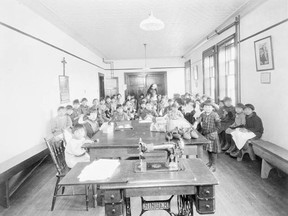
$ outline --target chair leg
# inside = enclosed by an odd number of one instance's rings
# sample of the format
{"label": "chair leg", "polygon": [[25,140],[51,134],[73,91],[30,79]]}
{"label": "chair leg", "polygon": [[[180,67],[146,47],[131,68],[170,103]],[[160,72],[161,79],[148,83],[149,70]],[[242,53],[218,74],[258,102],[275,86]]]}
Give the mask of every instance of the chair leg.
{"label": "chair leg", "polygon": [[51,211],[55,210],[54,209],[55,204],[58,191],[59,187],[58,184],[60,180],[60,177],[57,177],[56,184],[55,185],[53,197],[52,202]]}
{"label": "chair leg", "polygon": [[64,194],[65,190],[65,186],[63,186],[62,189],[62,194]]}
{"label": "chair leg", "polygon": [[85,187],[85,191],[86,205],[86,211],[88,211],[89,200],[88,193],[89,192],[88,189],[89,188],[86,184]]}

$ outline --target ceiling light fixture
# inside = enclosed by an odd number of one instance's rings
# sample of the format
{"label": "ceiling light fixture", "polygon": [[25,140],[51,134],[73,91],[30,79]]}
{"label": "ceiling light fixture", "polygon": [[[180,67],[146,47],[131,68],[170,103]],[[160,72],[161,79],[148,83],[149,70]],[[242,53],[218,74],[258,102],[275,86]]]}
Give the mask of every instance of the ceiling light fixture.
{"label": "ceiling light fixture", "polygon": [[163,29],[165,26],[162,20],[158,19],[155,16],[154,18],[153,14],[151,10],[149,17],[148,18],[143,20],[140,24],[140,28],[146,31],[157,31]]}

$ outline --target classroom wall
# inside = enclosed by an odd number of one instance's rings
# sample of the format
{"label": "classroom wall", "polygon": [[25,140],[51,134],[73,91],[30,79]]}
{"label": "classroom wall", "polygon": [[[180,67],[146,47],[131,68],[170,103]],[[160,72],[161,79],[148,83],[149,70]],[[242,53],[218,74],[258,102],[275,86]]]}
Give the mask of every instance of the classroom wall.
{"label": "classroom wall", "polygon": [[[251,103],[255,105],[257,114],[262,118],[264,125],[264,132],[263,139],[268,140],[278,145],[288,149],[288,141],[287,132],[288,118],[284,116],[288,111],[288,104],[286,92],[288,92],[288,88],[287,83],[288,79],[287,52],[286,50],[288,46],[288,22],[287,22],[249,39],[241,43],[241,87],[242,101],[245,103]],[[288,18],[288,13],[287,9],[288,1],[284,0],[275,1],[271,0],[266,2],[251,13],[241,19],[241,40],[270,26]],[[274,56],[274,70],[264,71],[265,72],[271,72],[271,84],[261,84],[260,79],[261,72],[256,72],[256,66],[254,48],[254,41],[267,37],[267,36],[271,36]]]}
{"label": "classroom wall", "polygon": [[[278,145],[288,149],[288,139],[286,130],[288,122],[288,118],[283,115],[288,112],[288,104],[285,93],[288,91],[287,80],[288,80],[286,47],[288,47],[288,24],[287,22],[278,26],[242,42],[241,41],[240,65],[241,69],[240,73],[241,77],[241,101],[244,103],[251,103],[255,105],[256,111],[263,121],[264,127],[264,132],[263,139],[270,141]],[[267,0],[249,12],[239,12],[241,17],[240,26],[240,40],[252,35],[281,21],[288,18],[288,4],[287,0]],[[260,84],[260,78],[261,72],[256,72],[256,66],[254,48],[254,41],[268,36],[272,37],[275,70],[265,71],[271,73],[271,84]],[[194,50],[187,56],[186,60],[191,59],[192,65],[199,64],[201,69],[198,73],[203,74],[202,67],[202,52],[213,45],[219,42],[230,35],[234,29],[230,30],[222,34],[211,39],[195,50]],[[203,75],[197,83],[203,84]],[[196,89],[202,94],[204,89]],[[226,23],[231,23],[231,19]]]}
{"label": "classroom wall", "polygon": [[[179,68],[175,69],[166,69],[150,70],[147,72],[160,72],[167,71],[167,93],[168,97],[173,97],[174,93],[184,94],[185,92],[184,72],[184,68]],[[162,59],[147,59],[147,67],[151,68],[156,67],[184,67],[184,59],[180,58],[170,58]],[[114,61],[114,69],[125,68],[143,68],[145,65],[145,59],[131,59],[127,60],[118,60]],[[132,72],[143,72],[138,70],[117,71],[117,69],[114,73],[114,77],[118,77],[119,87],[119,93],[125,96],[125,91],[124,86],[125,82],[124,77],[125,72],[131,73]]]}
{"label": "classroom wall", "polygon": [[[1,121],[0,156],[0,164],[17,155],[37,145],[45,146],[43,138],[50,134],[50,119],[55,116],[60,102],[58,76],[62,74],[62,58],[65,57],[67,62],[66,69],[66,74],[70,80],[70,100],[77,98],[87,97],[90,103],[94,97],[99,97],[98,76],[98,72],[103,72],[103,70],[44,44],[5,27],[0,24],[0,88],[1,108],[0,117]],[[94,63],[101,65],[102,59],[95,55],[87,49],[51,24],[21,4],[13,0],[5,0],[0,2],[0,22],[5,23],[57,46]]]}

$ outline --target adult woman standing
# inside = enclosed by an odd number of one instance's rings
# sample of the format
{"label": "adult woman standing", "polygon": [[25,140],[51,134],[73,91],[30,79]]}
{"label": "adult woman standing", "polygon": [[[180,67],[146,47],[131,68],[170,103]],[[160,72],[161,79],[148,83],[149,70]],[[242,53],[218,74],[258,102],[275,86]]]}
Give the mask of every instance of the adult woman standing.
{"label": "adult woman standing", "polygon": [[147,91],[147,96],[149,94],[151,98],[151,100],[157,100],[157,93],[158,95],[157,90],[157,83],[156,85],[155,83],[151,85]]}

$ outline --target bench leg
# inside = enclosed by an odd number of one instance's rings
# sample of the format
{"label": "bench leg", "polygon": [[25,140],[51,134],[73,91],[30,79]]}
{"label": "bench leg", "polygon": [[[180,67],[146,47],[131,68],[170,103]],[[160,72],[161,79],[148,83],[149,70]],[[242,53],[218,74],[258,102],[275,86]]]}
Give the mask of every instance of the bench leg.
{"label": "bench leg", "polygon": [[265,179],[268,178],[269,174],[269,173],[273,167],[266,161],[263,159],[262,160],[261,174],[261,178]]}
{"label": "bench leg", "polygon": [[9,187],[8,180],[5,181],[1,183],[0,184],[0,205],[1,205],[6,208],[8,208],[10,206],[9,197]]}
{"label": "bench leg", "polygon": [[237,161],[242,161],[245,154],[248,153],[250,158],[252,161],[256,160],[256,157],[253,150],[252,146],[248,143],[242,148],[244,149],[241,149],[241,157],[237,157]]}

